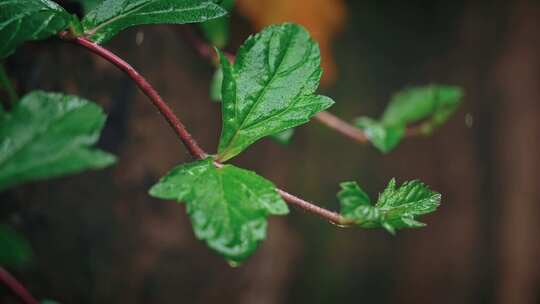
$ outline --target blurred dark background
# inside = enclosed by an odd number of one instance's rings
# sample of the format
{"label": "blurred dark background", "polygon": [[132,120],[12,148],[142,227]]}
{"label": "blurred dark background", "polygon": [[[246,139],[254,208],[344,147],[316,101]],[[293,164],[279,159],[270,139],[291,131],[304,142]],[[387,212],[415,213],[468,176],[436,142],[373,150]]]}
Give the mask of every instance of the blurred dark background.
{"label": "blurred dark background", "polygon": [[[418,178],[443,194],[443,204],[437,212],[424,218],[429,227],[390,235],[381,230],[340,229],[292,207],[290,216],[270,220],[269,236],[254,256],[239,268],[232,268],[194,237],[183,205],[152,199],[146,194],[150,186],[173,165],[191,160],[186,151],[157,112],[126,76],[109,64],[74,45],[56,40],[25,44],[5,64],[20,93],[39,89],[77,94],[103,105],[110,116],[99,146],[119,156],[118,164],[108,169],[18,187],[0,195],[0,221],[16,228],[29,239],[36,257],[32,267],[14,274],[39,298],[51,298],[63,303],[534,303],[540,302],[540,242],[536,239],[540,226],[540,164],[540,3],[536,1],[347,1],[345,26],[331,44],[337,68],[336,82],[321,91],[337,100],[331,112],[348,120],[361,115],[379,116],[392,93],[409,85],[443,83],[464,86],[467,98],[452,119],[431,137],[407,139],[394,152],[383,156],[372,147],[354,143],[315,122],[300,127],[290,147],[267,140],[260,141],[232,162],[265,175],[279,186],[334,210],[337,206],[336,194],[339,182],[355,179],[373,196],[394,176],[400,181]],[[211,150],[216,146],[220,128],[220,106],[209,101],[208,90],[213,68],[197,55],[182,36],[183,26],[146,26],[126,30],[107,46],[140,70],[172,106],[204,148]],[[234,12],[230,50],[234,50],[255,29],[244,17]],[[0,303],[17,303],[5,289],[0,288]]]}

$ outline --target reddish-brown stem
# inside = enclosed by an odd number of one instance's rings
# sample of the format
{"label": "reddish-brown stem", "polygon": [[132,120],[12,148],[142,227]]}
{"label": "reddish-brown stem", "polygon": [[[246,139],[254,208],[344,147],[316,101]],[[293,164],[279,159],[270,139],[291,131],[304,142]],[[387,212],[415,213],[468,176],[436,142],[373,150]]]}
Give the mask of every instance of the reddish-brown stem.
{"label": "reddish-brown stem", "polygon": [[198,159],[203,159],[207,157],[207,155],[192,137],[178,117],[147,80],[141,75],[129,64],[110,51],[90,41],[83,37],[71,37],[69,33],[62,33],[59,37],[73,42],[87,49],[113,64],[128,75],[137,85],[141,90],[150,100],[163,116],[189,151],[192,156]]}
{"label": "reddish-brown stem", "polygon": [[283,190],[277,189],[278,192],[287,203],[294,205],[318,216],[326,220],[335,225],[343,227],[348,226],[354,224],[354,222],[348,220],[342,216],[340,214],[323,208],[306,201]]}
{"label": "reddish-brown stem", "polygon": [[[90,41],[83,37],[73,37],[67,32],[60,34],[60,37],[65,40],[72,41],[113,64],[130,76],[130,77],[139,87],[151,101],[167,121],[187,148],[189,152],[194,158],[201,159],[207,158],[208,154],[203,150],[199,146],[179,119],[151,85],[129,64],[105,48]],[[280,189],[278,189],[279,194],[289,203],[297,206],[305,210],[321,217],[336,225],[341,225],[348,224],[346,220],[338,214],[315,205],[299,198]],[[221,166],[217,162],[216,166]]]}
{"label": "reddish-brown stem", "polygon": [[22,302],[26,304],[39,304],[39,301],[36,300],[22,284],[5,269],[2,267],[0,267],[0,281],[6,286],[18,297],[19,297]]}
{"label": "reddish-brown stem", "polygon": [[183,26],[182,31],[184,38],[189,44],[197,53],[198,55],[211,61],[216,60],[215,52],[212,47],[207,44],[201,39],[189,28]]}
{"label": "reddish-brown stem", "polygon": [[327,111],[323,111],[318,113],[315,117],[318,121],[330,128],[337,131],[343,135],[357,142],[364,143],[368,141],[367,137],[363,131],[353,126],[347,122],[336,116]]}

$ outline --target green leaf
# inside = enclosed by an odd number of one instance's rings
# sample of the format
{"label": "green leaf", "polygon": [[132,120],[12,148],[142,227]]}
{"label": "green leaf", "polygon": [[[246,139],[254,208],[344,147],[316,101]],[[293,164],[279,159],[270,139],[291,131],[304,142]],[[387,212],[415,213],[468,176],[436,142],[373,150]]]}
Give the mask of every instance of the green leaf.
{"label": "green leaf", "polygon": [[[211,42],[215,46],[219,48],[223,48],[227,43],[229,39],[229,15],[223,17],[207,21],[200,24],[200,26],[207,40]],[[221,1],[214,1],[218,4],[223,8],[229,12],[231,12],[234,5],[234,0],[225,0]]]}
{"label": "green leaf", "polygon": [[61,304],[58,302],[53,300],[45,299],[46,300],[42,300],[41,303],[42,304]]}
{"label": "green leaf", "polygon": [[356,182],[345,182],[341,184],[342,190],[337,194],[341,204],[341,215],[350,220],[352,220],[361,227],[366,228],[383,228],[392,233],[399,229],[424,227],[426,225],[416,220],[417,217],[435,211],[440,204],[441,196],[440,194],[431,190],[424,184],[417,180],[406,182],[399,187],[396,186],[395,179],[392,179],[384,191],[380,194],[376,204],[372,205],[368,196],[358,185]]}
{"label": "green leaf", "polygon": [[360,117],[355,123],[357,127],[361,128],[364,132],[367,137],[372,143],[375,147],[379,149],[381,152],[386,153],[390,151],[398,145],[402,138],[405,132],[405,127],[400,125],[401,126],[386,126],[382,123],[378,121],[372,119],[368,117]]}
{"label": "green leaf", "polygon": [[[221,90],[223,79],[223,70],[219,67],[215,72],[212,80],[210,86],[210,97],[212,101],[217,102],[221,102]],[[285,145],[289,144],[294,134],[294,128],[292,128],[270,135],[273,140],[280,144]]]}
{"label": "green leaf", "polygon": [[420,123],[420,131],[424,134],[429,134],[437,127],[443,124],[455,111],[461,102],[463,97],[463,92],[461,88],[453,86],[437,85],[431,85],[429,86],[419,87],[408,89],[394,95],[379,121],[371,119],[366,117],[362,117],[356,120],[356,126],[365,131],[366,135],[379,150],[384,153],[388,152],[398,145],[405,134],[406,128],[413,124]]}
{"label": "green leaf", "polygon": [[73,17],[57,4],[54,2],[46,0],[0,0],[0,58],[6,57],[13,53],[16,48],[25,41],[45,39],[67,28],[70,22]]}
{"label": "green leaf", "polygon": [[28,265],[32,260],[33,256],[32,250],[30,245],[26,239],[16,231],[10,227],[6,225],[0,225],[0,265],[4,266],[8,266],[18,268],[24,267]]}
{"label": "green leaf", "polygon": [[17,184],[80,172],[89,169],[99,169],[110,165],[116,161],[114,156],[100,150],[91,148],[98,140],[106,118],[102,110],[98,105],[74,96],[41,92],[29,93],[15,105],[11,112],[0,116],[0,191]]}
{"label": "green leaf", "polygon": [[212,101],[217,102],[221,102],[222,99],[221,94],[223,78],[223,71],[221,67],[217,68],[212,78],[210,86],[210,97]]}
{"label": "green leaf", "polygon": [[91,11],[101,4],[101,3],[106,0],[77,0],[75,1],[80,3],[82,7],[84,12],[87,13]]}
{"label": "green leaf", "polygon": [[218,151],[218,159],[225,161],[237,155],[250,145],[261,138],[306,123],[313,115],[330,107],[334,103],[329,97],[313,94],[318,86],[322,71],[320,67],[320,54],[318,46],[309,36],[308,32],[301,26],[293,24],[283,24],[268,27],[258,34],[247,39],[238,52],[234,65],[230,63],[224,55],[220,53],[221,64],[223,69],[222,102],[223,123]]}
{"label": "green leaf", "polygon": [[19,98],[15,89],[11,81],[8,76],[4,67],[2,63],[0,61],[0,89],[2,89],[6,92],[9,99],[11,103],[13,103],[17,102]]}
{"label": "green leaf", "polygon": [[105,0],[98,6],[84,17],[82,22],[85,34],[87,36],[96,43],[105,43],[118,33],[126,28],[137,25],[150,24],[180,24],[201,22],[220,17],[226,14],[226,11],[212,1],[196,0]]}
{"label": "green leaf", "polygon": [[411,88],[403,91],[394,95],[390,103],[384,113],[381,120],[386,125],[405,125],[428,119],[428,123],[434,127],[438,126],[445,122],[449,117],[457,108],[461,101],[463,96],[463,92],[460,87],[439,85],[430,85],[430,86]]}
{"label": "green leaf", "polygon": [[268,215],[283,215],[288,213],[288,207],[277,192],[275,186],[269,181],[252,172],[229,165],[225,165],[221,168],[215,168],[212,158],[178,166],[171,171],[149,190],[151,196],[168,200],[185,201],[187,205],[187,211],[191,219],[196,237],[201,240],[205,240],[208,246],[222,255],[229,261],[237,263],[246,259],[255,251],[259,243],[266,238],[267,219]]}

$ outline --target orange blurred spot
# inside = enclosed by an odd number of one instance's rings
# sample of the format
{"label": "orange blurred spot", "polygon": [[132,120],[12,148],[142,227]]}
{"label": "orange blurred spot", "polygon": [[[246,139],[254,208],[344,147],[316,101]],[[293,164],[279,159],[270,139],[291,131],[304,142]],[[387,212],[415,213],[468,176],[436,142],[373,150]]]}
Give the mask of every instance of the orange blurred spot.
{"label": "orange blurred spot", "polygon": [[337,77],[337,68],[332,55],[331,44],[333,37],[342,30],[345,22],[346,14],[345,5],[343,0],[237,0],[237,6],[240,13],[248,18],[254,25],[259,30],[269,25],[286,22],[294,22],[302,25],[309,31],[311,35],[320,45],[323,74],[321,84],[326,86],[334,83]]}

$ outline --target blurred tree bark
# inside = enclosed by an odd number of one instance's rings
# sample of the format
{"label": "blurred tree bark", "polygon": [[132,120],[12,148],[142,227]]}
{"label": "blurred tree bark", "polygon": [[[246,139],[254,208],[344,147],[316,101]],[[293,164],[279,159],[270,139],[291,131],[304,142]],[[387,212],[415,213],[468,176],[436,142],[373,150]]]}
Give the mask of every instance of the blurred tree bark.
{"label": "blurred tree bark", "polygon": [[[21,93],[37,88],[77,94],[102,104],[110,115],[100,145],[119,156],[119,164],[112,169],[23,186],[0,196],[0,221],[12,223],[29,236],[37,255],[36,269],[19,274],[38,297],[54,298],[64,303],[329,303],[362,301],[384,303],[532,303],[539,301],[540,268],[537,264],[540,248],[535,236],[538,229],[540,169],[538,151],[540,147],[540,7],[536,1],[499,1],[495,3],[475,1],[413,3],[396,1],[348,2],[350,16],[343,39],[335,48],[341,78],[328,94],[338,101],[332,111],[346,118],[377,113],[392,92],[409,85],[439,82],[465,86],[466,102],[450,122],[430,137],[407,140],[392,154],[383,156],[370,147],[357,145],[313,123],[299,129],[291,145],[285,148],[265,139],[248,150],[234,162],[256,171],[283,187],[335,209],[338,182],[357,179],[374,196],[392,176],[403,180],[419,178],[443,194],[443,204],[438,212],[426,218],[429,227],[391,237],[383,232],[337,229],[293,208],[288,218],[271,220],[269,238],[251,260],[240,268],[233,268],[195,239],[183,205],[150,199],[146,190],[173,165],[191,160],[169,128],[134,85],[115,68],[75,46],[53,41],[26,44],[6,64]],[[108,46],[140,70],[163,95],[206,150],[216,146],[220,125],[219,104],[210,103],[207,92],[213,70],[186,45],[175,26],[156,26],[127,30]],[[233,19],[235,23],[234,39],[240,41],[251,31],[242,20]]]}
{"label": "blurred tree bark", "polygon": [[500,89],[501,97],[494,136],[498,138],[493,147],[496,155],[497,183],[501,205],[500,216],[499,253],[498,260],[500,267],[497,292],[498,303],[537,303],[540,299],[540,266],[537,261],[540,256],[540,244],[538,240],[540,205],[540,188],[538,184],[540,176],[540,95],[540,3],[536,1],[515,1],[510,14],[508,30],[505,36],[505,44],[493,73],[496,84]]}

